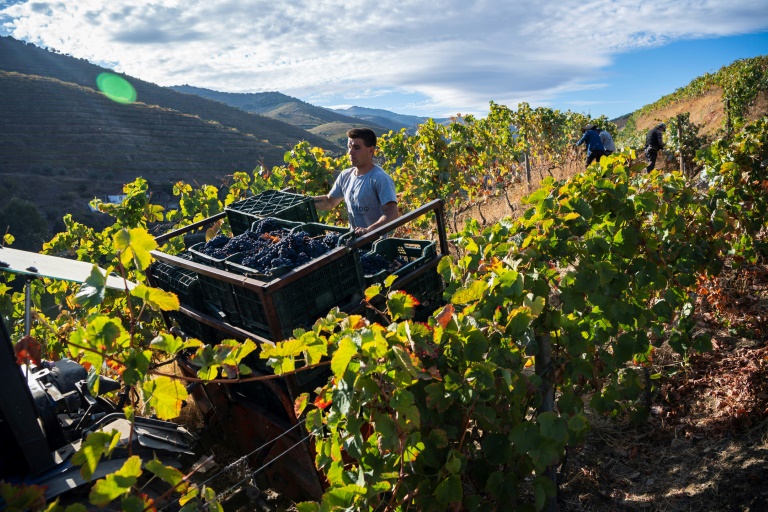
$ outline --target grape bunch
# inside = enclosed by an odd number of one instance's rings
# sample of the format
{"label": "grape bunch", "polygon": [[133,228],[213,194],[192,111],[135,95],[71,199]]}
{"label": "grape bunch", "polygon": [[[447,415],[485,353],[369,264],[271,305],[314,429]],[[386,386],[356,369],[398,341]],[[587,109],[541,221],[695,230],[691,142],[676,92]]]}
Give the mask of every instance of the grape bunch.
{"label": "grape bunch", "polygon": [[252,232],[247,232],[240,235],[230,238],[224,235],[219,234],[212,239],[205,243],[199,251],[214,258],[223,259],[230,255],[253,249],[257,239]]}
{"label": "grape bunch", "polygon": [[241,265],[251,268],[265,274],[273,274],[280,270],[289,270],[303,265],[335,248],[339,237],[339,233],[331,232],[314,237],[304,230],[292,233],[281,230],[268,231],[269,226],[259,224],[255,232],[263,231],[260,238],[262,242],[242,256]]}
{"label": "grape bunch", "polygon": [[362,255],[360,259],[364,276],[370,276],[375,275],[382,271],[389,269],[390,262],[378,253],[367,253]]}
{"label": "grape bunch", "polygon": [[340,235],[337,231],[328,231],[321,235],[313,236],[306,231],[291,232],[280,225],[279,221],[273,218],[265,218],[255,225],[253,230],[231,238],[220,234],[207,242],[199,251],[214,258],[223,259],[236,254],[242,255],[236,260],[239,264],[256,270],[261,273],[272,274],[279,270],[289,270],[305,264],[337,247]]}
{"label": "grape bunch", "polygon": [[364,276],[369,277],[375,275],[384,270],[388,271],[390,274],[401,268],[408,263],[403,257],[399,256],[390,261],[379,253],[365,253],[360,259]]}

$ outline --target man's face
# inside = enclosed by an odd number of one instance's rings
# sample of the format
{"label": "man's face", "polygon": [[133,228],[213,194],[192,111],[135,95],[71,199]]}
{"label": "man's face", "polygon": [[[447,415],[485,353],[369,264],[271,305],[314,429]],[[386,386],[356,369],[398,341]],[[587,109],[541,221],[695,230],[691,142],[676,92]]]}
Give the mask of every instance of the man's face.
{"label": "man's face", "polygon": [[352,165],[356,167],[365,167],[371,164],[373,160],[373,155],[375,150],[375,146],[366,147],[362,139],[356,138],[354,139],[348,139],[348,152]]}

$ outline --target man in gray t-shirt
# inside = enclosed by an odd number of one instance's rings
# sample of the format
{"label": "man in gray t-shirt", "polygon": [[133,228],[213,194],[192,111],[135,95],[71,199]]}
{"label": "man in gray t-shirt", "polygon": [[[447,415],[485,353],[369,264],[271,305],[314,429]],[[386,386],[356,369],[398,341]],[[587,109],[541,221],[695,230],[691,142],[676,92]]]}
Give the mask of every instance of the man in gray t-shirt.
{"label": "man in gray t-shirt", "polygon": [[348,153],[354,166],[341,172],[328,195],[314,197],[316,208],[324,211],[337,207],[343,199],[347,208],[350,223],[357,235],[362,235],[396,219],[399,216],[395,186],[391,177],[380,167],[372,163],[376,145],[376,135],[372,130],[364,128],[353,128],[347,132],[348,140]]}

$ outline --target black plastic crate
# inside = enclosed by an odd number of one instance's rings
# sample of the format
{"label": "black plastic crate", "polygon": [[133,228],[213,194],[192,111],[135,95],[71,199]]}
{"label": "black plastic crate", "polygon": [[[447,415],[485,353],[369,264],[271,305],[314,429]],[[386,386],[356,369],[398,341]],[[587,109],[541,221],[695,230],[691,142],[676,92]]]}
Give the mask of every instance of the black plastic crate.
{"label": "black plastic crate", "polygon": [[442,278],[437,271],[437,266],[433,269],[427,270],[403,287],[403,291],[415,297],[422,305],[426,306],[434,302],[438,302],[442,298],[443,286],[443,282]]}
{"label": "black plastic crate", "polygon": [[179,329],[185,333],[188,337],[195,338],[207,344],[215,344],[222,340],[219,331],[208,325],[177,311],[172,311],[168,313],[170,318],[177,324]]}
{"label": "black plastic crate", "polygon": [[[282,338],[291,338],[293,330],[300,327],[308,328],[320,317],[326,314],[332,307],[350,302],[363,297],[363,281],[359,263],[359,254],[355,251],[351,251],[346,254],[321,266],[309,274],[295,279],[284,287],[274,291],[264,291],[271,297],[275,307],[277,318],[271,319],[267,317],[261,298],[257,292],[238,285],[233,285],[234,293],[237,299],[242,325],[253,332],[268,338],[272,338],[270,326],[279,321],[279,327]],[[281,278],[292,279],[292,273]]]}
{"label": "black plastic crate", "polygon": [[383,270],[375,274],[364,276],[366,286],[370,286],[374,284],[382,283],[387,276],[391,274],[399,276],[403,275],[419,268],[428,262],[434,259],[436,255],[436,242],[425,240],[418,240],[398,238],[384,238],[376,241],[368,254],[377,254],[391,262],[398,258],[405,261],[405,264],[394,271]]}
{"label": "black plastic crate", "polygon": [[[199,309],[203,304],[202,300],[200,283],[196,272],[174,265],[161,261],[156,261],[152,263],[150,271],[156,286],[162,290],[175,293],[179,299],[180,305],[186,305],[195,309]],[[192,260],[192,255],[189,253],[179,253],[177,257],[188,260]]]}
{"label": "black plastic crate", "polygon": [[[198,278],[205,306],[209,313],[218,318],[234,325],[239,325],[240,319],[236,301],[230,284],[214,277],[199,274]],[[202,242],[190,247],[189,251],[192,255],[193,261],[221,270],[225,269],[225,258],[216,258],[205,254],[201,251],[206,242]]]}
{"label": "black plastic crate", "polygon": [[269,217],[298,222],[318,222],[318,217],[313,197],[292,193],[274,190],[267,190],[259,194],[231,204],[224,208],[232,231],[235,235],[240,234],[250,229],[254,221],[265,217]]}

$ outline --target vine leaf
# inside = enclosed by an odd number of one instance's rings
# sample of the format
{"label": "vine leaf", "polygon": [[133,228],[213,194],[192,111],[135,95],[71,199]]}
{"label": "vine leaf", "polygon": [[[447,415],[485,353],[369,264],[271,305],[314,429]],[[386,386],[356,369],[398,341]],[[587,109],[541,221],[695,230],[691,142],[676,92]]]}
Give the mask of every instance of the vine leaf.
{"label": "vine leaf", "polygon": [[393,320],[412,318],[415,311],[415,307],[419,305],[419,301],[414,297],[403,291],[398,291],[389,292],[387,300],[387,306]]}
{"label": "vine leaf", "polygon": [[488,285],[487,281],[481,280],[475,280],[468,286],[458,290],[454,294],[451,299],[452,303],[460,305],[478,301],[482,299]]}
{"label": "vine leaf", "polygon": [[113,430],[109,433],[99,431],[89,434],[79,450],[72,456],[72,463],[75,465],[81,465],[80,473],[84,480],[90,481],[98,463],[102,456],[109,456],[117,445],[120,440],[121,435],[117,430]]}
{"label": "vine leaf", "polygon": [[151,262],[151,251],[157,248],[157,244],[152,236],[144,228],[134,228],[130,229],[122,229],[114,235],[114,243],[115,247],[120,253],[119,259],[122,264],[127,267],[133,261],[138,270],[145,270]]}
{"label": "vine leaf", "polygon": [[183,401],[188,398],[188,394],[183,384],[171,378],[161,376],[152,380],[146,381],[142,386],[145,400],[149,406],[154,408],[158,418],[165,420],[173,419],[179,415]]}
{"label": "vine leaf", "polygon": [[89,277],[80,286],[78,291],[75,296],[75,303],[88,309],[101,303],[104,299],[106,287],[106,278],[97,265],[93,265]]}
{"label": "vine leaf", "polygon": [[175,311],[179,309],[179,300],[176,294],[156,288],[152,288],[142,284],[139,284],[130,291],[131,295],[141,299],[151,307],[156,310],[169,311]]}
{"label": "vine leaf", "polygon": [[460,503],[463,498],[463,490],[460,478],[456,475],[452,475],[441,482],[437,487],[434,495],[439,504],[445,507],[452,503]]}
{"label": "vine leaf", "polygon": [[183,349],[190,348],[198,348],[204,345],[200,340],[194,339],[189,339],[184,341],[179,337],[166,332],[161,332],[150,342],[150,348],[163,352],[169,355],[174,355]]}
{"label": "vine leaf", "polygon": [[110,474],[96,482],[89,495],[89,502],[99,507],[103,507],[123,494],[129,491],[133,485],[137,482],[138,478],[142,473],[141,466],[141,460],[139,456],[135,455],[127,459],[119,471]]}
{"label": "vine leaf", "polygon": [[173,487],[175,487],[175,491],[183,494],[187,491],[189,484],[186,482],[182,483],[184,479],[184,475],[182,472],[175,468],[165,465],[157,459],[154,459],[146,463],[146,469],[151,472],[159,478],[168,483]]}
{"label": "vine leaf", "polygon": [[439,325],[440,325],[445,329],[452,318],[455,311],[453,304],[449,303],[441,309],[441,310],[435,317],[435,319]]}
{"label": "vine leaf", "polygon": [[303,393],[298,396],[294,402],[294,412],[297,418],[301,416],[309,401],[309,393]]}
{"label": "vine leaf", "polygon": [[42,508],[45,503],[45,487],[36,485],[14,485],[0,481],[0,499],[2,499],[4,507],[10,510],[38,510]]}
{"label": "vine leaf", "polygon": [[338,347],[334,353],[331,362],[331,369],[334,375],[337,379],[341,379],[346,371],[350,361],[357,353],[357,347],[349,337],[344,337],[339,343]]}

